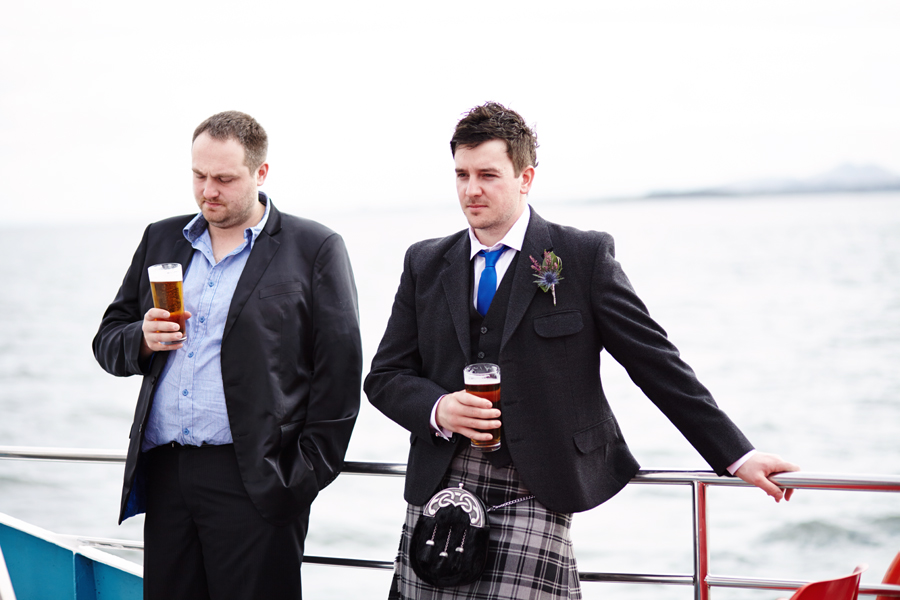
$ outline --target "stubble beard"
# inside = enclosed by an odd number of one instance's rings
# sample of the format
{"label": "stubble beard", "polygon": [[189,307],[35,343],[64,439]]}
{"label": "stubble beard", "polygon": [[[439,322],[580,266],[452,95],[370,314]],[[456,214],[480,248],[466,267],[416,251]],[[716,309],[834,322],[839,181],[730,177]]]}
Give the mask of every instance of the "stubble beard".
{"label": "stubble beard", "polygon": [[[498,215],[491,219],[481,223],[475,224],[470,219],[469,224],[476,233],[480,231],[490,234],[504,229],[508,230],[516,219],[516,214],[519,208],[518,205],[506,213]],[[477,220],[478,216],[473,216],[473,219]]]}
{"label": "stubble beard", "polygon": [[221,229],[226,229],[240,225],[246,222],[253,213],[254,203],[258,201],[258,195],[254,193],[253,199],[245,198],[245,202],[241,204],[242,210],[236,214],[229,210],[225,204],[220,205],[225,209],[218,218],[209,216],[204,212],[204,217],[207,221],[209,225]]}

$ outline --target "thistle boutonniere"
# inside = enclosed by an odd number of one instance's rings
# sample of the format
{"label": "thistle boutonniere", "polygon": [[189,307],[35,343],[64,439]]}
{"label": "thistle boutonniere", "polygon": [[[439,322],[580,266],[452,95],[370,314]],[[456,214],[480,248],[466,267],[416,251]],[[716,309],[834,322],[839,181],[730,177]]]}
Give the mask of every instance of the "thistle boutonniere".
{"label": "thistle boutonniere", "polygon": [[554,307],[556,303],[555,287],[563,278],[561,275],[561,259],[551,251],[544,250],[543,260],[540,264],[533,256],[529,256],[532,263],[532,269],[536,271],[534,283],[540,287],[542,291],[547,292],[548,290],[552,291]]}

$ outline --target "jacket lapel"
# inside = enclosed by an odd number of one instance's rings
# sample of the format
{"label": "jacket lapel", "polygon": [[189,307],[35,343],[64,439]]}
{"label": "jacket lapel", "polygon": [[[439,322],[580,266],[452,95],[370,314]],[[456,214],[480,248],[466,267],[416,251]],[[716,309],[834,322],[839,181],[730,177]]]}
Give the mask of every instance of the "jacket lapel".
{"label": "jacket lapel", "polygon": [[183,272],[186,274],[193,256],[193,247],[183,235],[179,235],[173,246],[173,261],[181,264],[183,268]]}
{"label": "jacket lapel", "polygon": [[240,277],[232,299],[223,333],[223,342],[227,337],[237,318],[256,287],[259,281],[278,249],[280,245],[276,237],[281,228],[281,216],[273,204],[270,208],[270,213],[266,225],[255,241],[249,257]]}
{"label": "jacket lapel", "polygon": [[525,236],[522,250],[515,270],[510,299],[507,312],[500,349],[502,354],[503,349],[515,330],[519,325],[538,288],[535,284],[529,255],[540,261],[544,251],[552,250],[552,242],[547,224],[536,212],[529,207],[531,214],[529,223]]}
{"label": "jacket lapel", "polygon": [[469,281],[471,262],[469,257],[470,247],[468,236],[464,230],[460,238],[447,252],[444,257],[449,263],[443,272],[441,277],[453,325],[466,360],[466,365],[471,362],[470,350],[469,315],[468,305],[472,301],[469,297]]}

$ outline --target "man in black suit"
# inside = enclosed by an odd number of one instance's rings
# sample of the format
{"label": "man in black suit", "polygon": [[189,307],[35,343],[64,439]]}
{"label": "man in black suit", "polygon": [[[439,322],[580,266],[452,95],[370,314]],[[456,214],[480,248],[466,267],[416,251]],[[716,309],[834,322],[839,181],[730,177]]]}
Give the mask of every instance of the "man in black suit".
{"label": "man in black suit", "polygon": [[[268,173],[266,132],[251,116],[231,110],[212,116],[195,129],[192,150],[194,192],[201,214],[174,217],[148,226],[114,301],[106,311],[92,346],[102,368],[117,376],[143,375],[127,456],[119,521],[145,511],[145,599],[244,598],[300,598],[300,570],[311,501],[338,475],[359,408],[361,356],[356,287],[342,237],[318,223],[279,212],[259,189]],[[188,313],[186,340],[165,311],[153,307],[147,267],[160,263],[180,263],[184,270],[185,303]]]}
{"label": "man in black suit", "polygon": [[[372,404],[412,433],[404,497],[409,503],[393,593],[402,598],[579,598],[580,591],[569,533],[571,513],[591,509],[616,494],[639,470],[603,393],[599,376],[600,351],[605,348],[719,474],[731,473],[757,485],[779,501],[785,494],[766,477],[796,467],[774,455],[756,452],[734,423],[719,408],[636,295],[615,257],[611,236],[549,223],[528,207],[527,198],[535,175],[537,139],[520,115],[494,102],[474,108],[458,124],[452,140],[459,200],[470,227],[449,237],[419,242],[409,249],[389,323],[364,387]],[[491,506],[532,496],[536,497],[490,513],[491,541],[489,562],[481,579],[473,584],[440,589],[422,582],[409,566],[409,538],[422,507],[437,490],[461,483]],[[463,391],[463,367],[476,362],[497,363],[501,369],[501,408]],[[497,452],[485,453],[471,449],[469,439],[487,441],[502,422],[502,446]],[[560,259],[563,271],[545,262]],[[534,275],[542,275],[546,289],[539,287]]]}

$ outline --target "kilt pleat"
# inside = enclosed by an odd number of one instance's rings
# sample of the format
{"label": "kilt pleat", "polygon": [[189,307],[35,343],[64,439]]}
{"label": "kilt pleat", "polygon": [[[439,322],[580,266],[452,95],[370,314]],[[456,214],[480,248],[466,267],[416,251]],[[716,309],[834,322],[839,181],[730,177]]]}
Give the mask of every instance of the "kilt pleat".
{"label": "kilt pleat", "polygon": [[[393,589],[402,598],[409,600],[557,600],[580,600],[581,593],[570,533],[572,515],[550,511],[534,498],[487,513],[491,529],[488,564],[481,578],[476,582],[463,586],[437,588],[420,580],[415,574],[408,560],[410,539],[416,523],[422,512],[422,506],[408,505],[395,571]],[[443,482],[443,487],[457,487],[461,481],[467,490],[479,496],[488,507],[531,495],[520,481],[515,466],[494,468],[481,452],[466,447],[453,461]]]}

